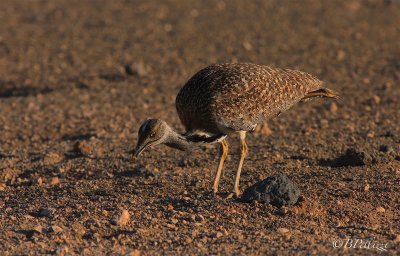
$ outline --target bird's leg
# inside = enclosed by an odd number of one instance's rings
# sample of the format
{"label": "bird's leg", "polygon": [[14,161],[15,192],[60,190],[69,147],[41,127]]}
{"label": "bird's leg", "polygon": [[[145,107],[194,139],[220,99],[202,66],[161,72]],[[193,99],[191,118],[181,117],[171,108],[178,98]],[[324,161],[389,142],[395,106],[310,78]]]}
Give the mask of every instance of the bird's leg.
{"label": "bird's leg", "polygon": [[228,198],[232,198],[235,194],[237,198],[240,196],[239,183],[241,172],[244,160],[247,155],[248,150],[247,145],[245,140],[246,134],[246,132],[244,131],[240,131],[241,150],[241,156],[237,170],[235,180],[234,188],[232,193],[228,195],[227,199]]}
{"label": "bird's leg", "polygon": [[221,151],[220,160],[216,173],[213,186],[213,193],[217,193],[220,180],[222,173],[224,162],[228,154],[228,143],[226,139],[224,139],[220,142],[221,144]]}

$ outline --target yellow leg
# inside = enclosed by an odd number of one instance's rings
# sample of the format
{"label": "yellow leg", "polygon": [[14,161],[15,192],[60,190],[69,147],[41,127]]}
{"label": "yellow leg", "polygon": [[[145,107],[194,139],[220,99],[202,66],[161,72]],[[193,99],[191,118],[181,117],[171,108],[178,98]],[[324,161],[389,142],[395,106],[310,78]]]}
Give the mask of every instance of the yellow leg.
{"label": "yellow leg", "polygon": [[227,139],[223,139],[220,143],[221,143],[221,153],[220,160],[216,173],[213,186],[213,193],[217,193],[220,180],[222,173],[224,162],[228,154],[228,148],[229,146],[227,141],[225,140]]}
{"label": "yellow leg", "polygon": [[234,196],[232,195],[236,195],[236,197],[239,197],[240,195],[239,184],[241,172],[243,165],[244,160],[247,155],[248,149],[245,141],[246,133],[245,131],[240,131],[241,150],[241,156],[237,170],[236,174],[234,187],[233,192],[227,197],[230,198]]}

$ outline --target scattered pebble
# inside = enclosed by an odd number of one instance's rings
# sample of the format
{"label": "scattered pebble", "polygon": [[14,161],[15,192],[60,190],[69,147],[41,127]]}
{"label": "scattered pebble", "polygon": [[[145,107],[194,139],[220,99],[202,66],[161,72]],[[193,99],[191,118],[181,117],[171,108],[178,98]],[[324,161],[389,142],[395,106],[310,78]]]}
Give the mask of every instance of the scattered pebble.
{"label": "scattered pebble", "polygon": [[379,96],[375,95],[372,96],[372,100],[375,104],[379,104],[381,102],[381,98]]}
{"label": "scattered pebble", "polygon": [[400,234],[397,234],[396,236],[395,234],[393,240],[397,242],[400,242]]}
{"label": "scattered pebble", "polygon": [[63,229],[60,227],[56,225],[52,225],[51,228],[52,232],[57,233],[59,233],[63,232]]}
{"label": "scattered pebble", "polygon": [[62,245],[58,247],[55,252],[58,255],[67,255],[69,251],[69,249],[66,245]]}
{"label": "scattered pebble", "polygon": [[284,234],[289,232],[289,229],[285,228],[278,228],[277,231],[279,233]]}
{"label": "scattered pebble", "polygon": [[371,82],[369,78],[364,78],[363,77],[362,82],[367,85],[371,83],[369,82]]}
{"label": "scattered pebble", "polygon": [[47,217],[52,218],[55,212],[55,209],[51,208],[43,208],[39,210],[38,216],[41,217]]}
{"label": "scattered pebble", "polygon": [[64,158],[61,154],[54,152],[51,152],[47,153],[43,160],[44,164],[47,165],[53,165],[61,162]]}
{"label": "scattered pebble", "polygon": [[115,216],[111,221],[112,224],[120,226],[125,225],[129,222],[130,218],[130,215],[128,211],[127,210],[123,210],[119,216]]}
{"label": "scattered pebble", "polygon": [[377,207],[376,210],[377,212],[384,213],[385,212],[385,208],[381,207]]}
{"label": "scattered pebble", "polygon": [[275,212],[276,214],[281,216],[285,216],[288,212],[287,208],[283,207],[281,208],[280,208]]}
{"label": "scattered pebble", "polygon": [[370,190],[370,185],[368,184],[367,183],[364,187],[364,191],[366,192]]}
{"label": "scattered pebble", "polygon": [[215,236],[218,238],[222,237],[223,235],[223,233],[218,231]]}
{"label": "scattered pebble", "polygon": [[75,143],[74,147],[74,151],[83,155],[84,156],[89,156],[93,154],[93,148],[85,141],[79,141]]}
{"label": "scattered pebble", "polygon": [[345,59],[346,58],[346,54],[345,51],[341,50],[338,50],[336,55],[336,59],[339,61],[341,61]]}
{"label": "scattered pebble", "polygon": [[329,109],[331,113],[335,114],[337,112],[338,108],[336,103],[334,102],[333,101],[330,105]]}
{"label": "scattered pebble", "polygon": [[244,41],[243,44],[243,48],[248,51],[251,51],[253,48],[252,44],[250,42],[246,41]]}
{"label": "scattered pebble", "polygon": [[191,244],[193,241],[193,239],[189,237],[188,236],[185,240],[186,245],[187,244]]}
{"label": "scattered pebble", "polygon": [[125,71],[127,75],[142,77],[146,76],[148,73],[148,68],[144,63],[140,61],[141,62],[137,62],[130,64],[125,65]]}
{"label": "scattered pebble", "polygon": [[263,135],[264,136],[268,136],[272,134],[272,130],[269,128],[268,124],[264,123],[260,125],[259,125],[255,128],[254,133]]}
{"label": "scattered pebble", "polygon": [[33,232],[34,231],[40,234],[44,233],[45,229],[44,231],[44,228],[39,224],[37,225],[33,228]]}
{"label": "scattered pebble", "polygon": [[135,249],[125,254],[125,256],[140,256],[141,254],[139,250]]}
{"label": "scattered pebble", "polygon": [[40,186],[44,185],[43,184],[43,180],[40,176],[36,181],[36,183]]}
{"label": "scattered pebble", "polygon": [[58,185],[60,182],[59,178],[57,177],[53,177],[50,182],[51,185]]}
{"label": "scattered pebble", "polygon": [[7,187],[5,183],[0,183],[0,191],[4,191],[6,188]]}
{"label": "scattered pebble", "polygon": [[245,190],[241,198],[242,201],[249,202],[255,200],[259,201],[279,207],[287,205],[292,205],[296,203],[300,195],[300,191],[295,183],[292,182],[286,175],[282,174],[277,174],[266,179],[258,182],[253,185]]}

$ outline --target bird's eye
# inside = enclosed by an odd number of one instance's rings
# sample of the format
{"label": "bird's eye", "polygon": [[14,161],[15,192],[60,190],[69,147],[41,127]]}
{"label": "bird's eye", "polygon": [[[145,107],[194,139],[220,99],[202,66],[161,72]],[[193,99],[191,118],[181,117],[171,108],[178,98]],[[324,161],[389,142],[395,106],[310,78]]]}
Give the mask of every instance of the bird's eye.
{"label": "bird's eye", "polygon": [[152,139],[155,135],[155,133],[151,133],[150,136]]}

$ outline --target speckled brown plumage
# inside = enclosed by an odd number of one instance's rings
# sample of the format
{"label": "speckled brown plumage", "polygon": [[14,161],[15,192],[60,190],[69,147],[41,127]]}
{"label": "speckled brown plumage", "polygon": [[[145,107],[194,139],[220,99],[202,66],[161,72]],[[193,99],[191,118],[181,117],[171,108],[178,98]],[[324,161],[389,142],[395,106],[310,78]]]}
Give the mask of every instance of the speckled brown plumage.
{"label": "speckled brown plumage", "polygon": [[188,132],[202,131],[214,134],[219,133],[228,134],[234,131],[251,131],[259,123],[290,108],[295,103],[301,100],[309,93],[322,88],[322,82],[311,75],[300,71],[276,68],[261,65],[246,63],[229,63],[208,66],[197,73],[185,84],[178,94],[176,100],[176,107],[180,118]]}

